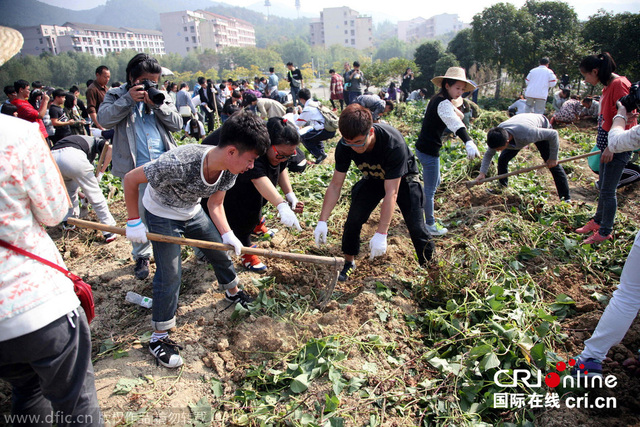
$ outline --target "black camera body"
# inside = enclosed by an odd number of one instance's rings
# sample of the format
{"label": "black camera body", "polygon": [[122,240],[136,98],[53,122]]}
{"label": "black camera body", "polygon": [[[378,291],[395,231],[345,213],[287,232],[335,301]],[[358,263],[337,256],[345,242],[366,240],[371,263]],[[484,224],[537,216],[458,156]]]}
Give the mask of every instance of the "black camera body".
{"label": "black camera body", "polygon": [[640,109],[640,94],[639,89],[640,81],[639,81],[632,84],[629,91],[629,94],[620,98],[619,101],[625,108],[628,113],[636,109]]}
{"label": "black camera body", "polygon": [[160,105],[164,102],[165,96],[161,91],[157,89],[158,87],[157,83],[154,82],[146,79],[138,84],[143,86],[142,90],[147,92],[149,97],[156,105]]}

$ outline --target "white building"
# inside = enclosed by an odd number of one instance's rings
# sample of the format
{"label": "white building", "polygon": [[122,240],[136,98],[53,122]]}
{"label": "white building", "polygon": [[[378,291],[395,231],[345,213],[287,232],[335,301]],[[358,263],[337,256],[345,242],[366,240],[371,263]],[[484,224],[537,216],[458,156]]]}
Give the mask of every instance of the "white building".
{"label": "white building", "polygon": [[321,46],[328,47],[332,45],[339,45],[347,47],[352,47],[360,50],[369,48],[373,46],[372,25],[372,18],[369,16],[362,16],[356,11],[348,7],[324,8],[320,15],[320,20],[316,19],[310,24],[311,42],[312,46]]}
{"label": "white building", "polygon": [[470,26],[463,23],[459,19],[457,14],[440,14],[427,19],[420,17],[407,21],[398,21],[398,39],[405,42],[409,42],[417,40],[427,39],[431,39],[450,32],[457,32]]}
{"label": "white building", "polygon": [[191,11],[185,10],[176,12],[160,13],[161,26],[167,52],[172,53],[178,53],[184,56],[193,51],[201,51],[208,48],[219,50],[225,47],[243,47],[256,45],[254,27],[249,23],[239,19],[224,16],[201,10]]}
{"label": "white building", "polygon": [[78,52],[88,52],[95,56],[104,56],[109,52],[119,52],[125,49],[133,49],[139,51],[144,51],[155,56],[160,56],[165,54],[164,44],[161,32],[147,29],[119,28],[110,26],[68,22],[61,26],[51,25],[42,25],[31,27],[19,28],[25,40],[20,55],[39,55],[44,52],[56,55],[63,52],[73,51]]}

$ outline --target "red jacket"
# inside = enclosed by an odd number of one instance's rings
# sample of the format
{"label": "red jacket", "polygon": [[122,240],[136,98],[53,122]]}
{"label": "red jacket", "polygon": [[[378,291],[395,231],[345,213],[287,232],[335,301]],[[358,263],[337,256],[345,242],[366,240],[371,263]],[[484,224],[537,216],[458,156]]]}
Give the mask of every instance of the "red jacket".
{"label": "red jacket", "polygon": [[42,120],[39,116],[39,113],[28,101],[20,99],[14,99],[11,103],[18,108],[18,117],[24,120],[31,122],[38,123],[40,131],[45,139],[48,137],[48,133]]}

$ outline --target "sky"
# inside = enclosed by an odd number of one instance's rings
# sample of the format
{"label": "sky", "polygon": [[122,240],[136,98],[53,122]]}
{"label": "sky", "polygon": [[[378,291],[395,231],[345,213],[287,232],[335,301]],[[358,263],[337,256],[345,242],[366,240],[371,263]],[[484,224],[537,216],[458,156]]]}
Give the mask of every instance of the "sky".
{"label": "sky", "polygon": [[[320,2],[308,0],[300,0],[301,5],[300,14],[303,16],[318,17],[322,8],[348,6],[362,14],[371,15],[375,24],[388,19],[394,23],[400,20],[408,20],[418,17],[428,18],[443,13],[456,13],[463,22],[470,23],[474,15],[480,12],[485,8],[497,2],[496,0],[459,0],[454,3],[455,9],[451,9],[451,4],[441,1],[419,2],[415,0],[399,0],[399,2],[390,2],[386,0],[324,0]],[[626,11],[636,13],[640,12],[640,0],[610,0],[605,2],[600,0],[570,0],[566,2],[572,6],[577,13],[580,20],[585,20],[602,8],[610,12],[618,13]],[[61,7],[77,10],[89,9],[106,3],[106,0],[39,0],[45,3]],[[250,7],[254,10],[266,13],[263,0],[219,0],[223,2],[244,7]],[[272,6],[281,5],[295,7],[295,0],[271,0]],[[519,8],[524,4],[525,0],[507,0]],[[429,5],[421,7],[415,7],[416,4]],[[389,6],[393,3],[394,7]]]}

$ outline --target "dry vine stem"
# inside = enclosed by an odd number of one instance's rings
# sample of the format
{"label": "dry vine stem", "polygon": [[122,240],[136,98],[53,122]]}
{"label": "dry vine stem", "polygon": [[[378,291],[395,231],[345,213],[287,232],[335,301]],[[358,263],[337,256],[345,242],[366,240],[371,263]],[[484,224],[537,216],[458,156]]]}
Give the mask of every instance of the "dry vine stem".
{"label": "dry vine stem", "polygon": [[[339,273],[344,265],[345,260],[341,257],[328,257],[277,251],[248,247],[242,247],[241,253],[256,255],[268,258],[273,258],[327,265],[333,266],[332,276],[330,281],[326,286],[318,300],[318,308],[324,308],[330,300],[336,285]],[[192,246],[201,248],[225,251],[233,250],[232,246],[216,242],[211,242],[187,238],[170,236],[153,233],[147,233],[148,240]],[[126,230],[123,228],[72,218],[68,218],[68,222],[79,227],[92,229],[114,233],[122,235],[126,235]]]}

